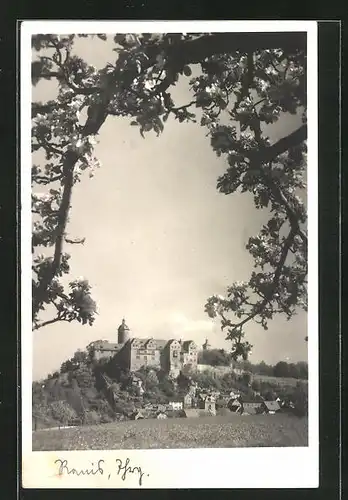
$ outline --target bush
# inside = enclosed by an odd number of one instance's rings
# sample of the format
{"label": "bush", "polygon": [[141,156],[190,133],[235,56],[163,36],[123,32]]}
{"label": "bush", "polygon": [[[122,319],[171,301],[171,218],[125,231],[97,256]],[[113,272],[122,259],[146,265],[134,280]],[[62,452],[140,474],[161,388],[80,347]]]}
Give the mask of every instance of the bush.
{"label": "bush", "polygon": [[228,366],[231,361],[231,357],[227,352],[222,349],[214,349],[210,350],[205,350],[198,353],[198,364],[204,364],[212,366]]}
{"label": "bush", "polygon": [[69,425],[70,421],[77,417],[76,413],[66,401],[62,400],[58,401],[55,401],[49,404],[48,410],[51,415],[53,419],[64,425]]}

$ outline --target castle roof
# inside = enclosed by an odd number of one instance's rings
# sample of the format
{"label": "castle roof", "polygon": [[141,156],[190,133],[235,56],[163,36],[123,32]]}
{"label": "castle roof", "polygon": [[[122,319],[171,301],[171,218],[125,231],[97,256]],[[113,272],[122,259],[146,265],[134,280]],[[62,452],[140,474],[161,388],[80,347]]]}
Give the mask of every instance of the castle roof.
{"label": "castle roof", "polygon": [[162,349],[168,344],[168,340],[166,339],[155,339],[156,345],[158,349]]}
{"label": "castle roof", "polygon": [[126,319],[123,319],[121,324],[118,328],[118,330],[129,330],[129,327],[126,325],[125,320]]}
{"label": "castle roof", "polygon": [[122,344],[113,343],[106,341],[102,341],[94,344],[94,349],[101,351],[114,351],[116,352],[122,348]]}

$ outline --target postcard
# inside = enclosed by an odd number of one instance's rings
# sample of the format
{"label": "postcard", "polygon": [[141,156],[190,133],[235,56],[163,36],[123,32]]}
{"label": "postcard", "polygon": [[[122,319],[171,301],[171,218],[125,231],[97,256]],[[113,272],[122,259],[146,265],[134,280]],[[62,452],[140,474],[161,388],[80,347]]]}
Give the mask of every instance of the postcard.
{"label": "postcard", "polygon": [[317,488],[319,483],[318,314],[317,125],[317,24],[312,21],[207,21],[119,22],[63,21],[25,21],[20,24],[21,166],[21,221],[22,483],[25,488]]}

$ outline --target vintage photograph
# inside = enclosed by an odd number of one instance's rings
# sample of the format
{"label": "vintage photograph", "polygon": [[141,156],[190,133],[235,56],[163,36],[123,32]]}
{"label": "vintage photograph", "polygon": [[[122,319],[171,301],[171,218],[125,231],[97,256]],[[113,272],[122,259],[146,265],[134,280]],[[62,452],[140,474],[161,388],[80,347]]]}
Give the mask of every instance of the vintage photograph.
{"label": "vintage photograph", "polygon": [[32,452],[48,451],[308,447],[309,379],[311,360],[308,354],[310,337],[318,334],[308,328],[308,241],[307,180],[309,168],[316,172],[317,165],[307,161],[308,134],[307,91],[307,31],[196,31],[194,23],[188,23],[189,32],[163,32],[154,21],[152,33],[144,30],[139,22],[139,31],[90,34],[86,23],[85,32],[31,34],[31,191],[32,313],[31,392]]}

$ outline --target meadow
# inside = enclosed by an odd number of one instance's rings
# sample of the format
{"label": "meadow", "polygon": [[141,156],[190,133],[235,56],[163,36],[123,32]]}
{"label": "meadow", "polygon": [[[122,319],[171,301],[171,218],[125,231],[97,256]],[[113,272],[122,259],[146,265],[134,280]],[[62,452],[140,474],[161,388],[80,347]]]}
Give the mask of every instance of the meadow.
{"label": "meadow", "polygon": [[224,416],[193,418],[177,418],[162,420],[153,419],[121,422],[56,430],[39,430],[33,432],[33,451],[74,450],[123,449],[162,449],[189,448],[222,448],[245,447],[267,447],[308,446],[308,422],[306,417],[300,418],[287,414],[265,415],[237,415],[232,413]]}
{"label": "meadow", "polygon": [[257,381],[271,384],[275,386],[284,387],[296,387],[299,382],[302,384],[308,384],[308,380],[299,379],[286,377],[279,377],[256,374],[253,374],[252,378]]}

